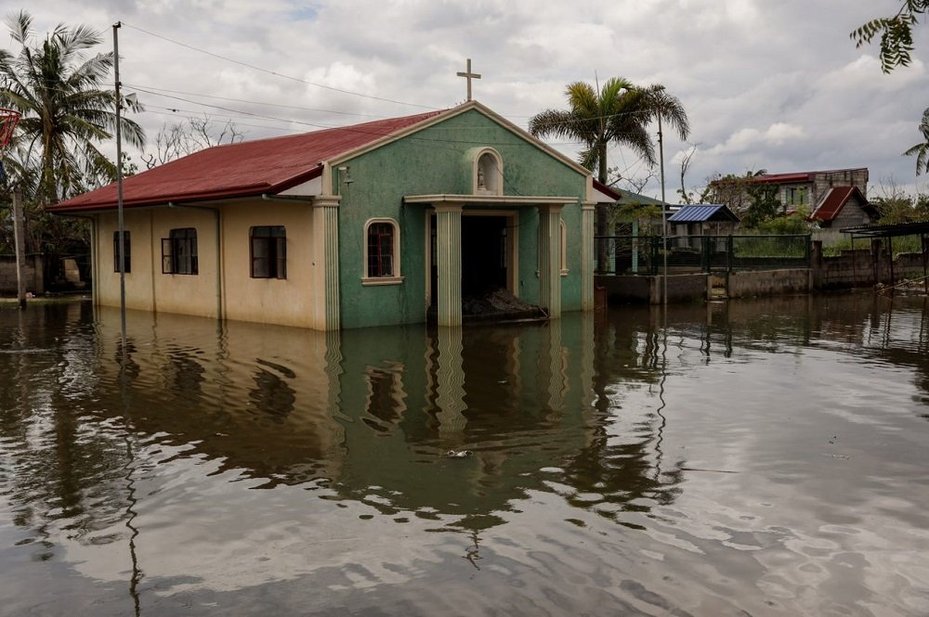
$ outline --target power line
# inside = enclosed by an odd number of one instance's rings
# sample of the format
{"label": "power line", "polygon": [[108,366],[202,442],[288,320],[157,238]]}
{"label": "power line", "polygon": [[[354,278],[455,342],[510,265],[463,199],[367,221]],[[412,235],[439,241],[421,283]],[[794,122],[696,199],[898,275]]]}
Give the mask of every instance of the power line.
{"label": "power line", "polygon": [[211,99],[233,102],[238,102],[277,108],[317,112],[332,114],[363,117],[382,118],[387,117],[382,114],[369,114],[317,108],[293,105],[288,105],[228,97],[210,94],[168,89],[147,85],[124,84],[125,87],[135,89],[145,89],[150,93],[166,93],[191,96],[196,96]]}
{"label": "power line", "polygon": [[281,78],[344,94],[413,107],[431,110],[438,109],[429,106],[361,93],[322,84],[284,74],[225,56],[161,35],[122,21],[123,25],[138,31],[188,49],[222,60]]}
{"label": "power line", "polygon": [[[161,115],[169,117],[178,118],[178,114],[188,114],[187,118],[203,113],[193,110],[167,107],[149,104],[142,113]],[[211,115],[207,118],[217,118],[235,122],[236,127],[246,127],[287,132],[293,133],[291,126],[277,126],[269,124],[251,124],[238,121],[239,116],[229,115]],[[165,111],[156,111],[153,109],[160,109]]]}
{"label": "power line", "polygon": [[[340,129],[379,137],[383,137],[392,134],[394,130],[383,132],[357,125],[341,126],[323,124],[299,120],[266,115],[195,101],[178,96],[155,93],[141,88],[135,88],[140,92],[177,100],[200,106],[213,108],[232,113],[236,113],[246,116],[280,122],[304,125],[321,129]],[[410,138],[418,141],[482,145],[495,145],[504,146],[513,144],[509,142],[497,142],[473,141],[458,139],[445,139],[434,137],[413,136]],[[577,145],[582,142],[553,142],[548,145]],[[452,127],[457,130],[471,130],[475,127]]]}

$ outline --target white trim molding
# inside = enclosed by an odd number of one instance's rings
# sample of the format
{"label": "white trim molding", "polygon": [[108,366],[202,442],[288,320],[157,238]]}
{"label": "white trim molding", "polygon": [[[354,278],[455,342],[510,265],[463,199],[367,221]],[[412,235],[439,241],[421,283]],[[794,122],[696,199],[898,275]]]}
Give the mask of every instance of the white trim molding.
{"label": "white trim molding", "polygon": [[[400,226],[395,219],[388,217],[375,217],[367,220],[364,225],[364,230],[362,239],[363,243],[362,284],[368,286],[403,284],[404,278],[401,273],[400,234]],[[391,272],[390,276],[369,276],[369,268],[368,249],[369,245],[368,236],[371,225],[387,223],[393,228],[392,239]]]}

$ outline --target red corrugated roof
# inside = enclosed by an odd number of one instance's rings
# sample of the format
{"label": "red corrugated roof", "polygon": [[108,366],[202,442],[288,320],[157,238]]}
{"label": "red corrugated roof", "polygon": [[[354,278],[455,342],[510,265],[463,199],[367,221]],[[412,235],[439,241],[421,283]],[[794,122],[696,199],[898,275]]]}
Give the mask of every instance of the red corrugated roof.
{"label": "red corrugated roof", "polygon": [[[320,175],[322,163],[429,119],[443,112],[435,111],[410,116],[380,120],[344,127],[322,130],[303,134],[243,142],[213,147],[124,179],[124,207],[130,207],[237,197],[249,197],[280,192]],[[117,199],[115,183],[49,207],[52,212],[68,212],[115,208]]]}
{"label": "red corrugated roof", "polygon": [[810,216],[810,220],[827,221],[833,221],[852,196],[856,196],[862,204],[867,206],[867,202],[858,188],[852,186],[832,187],[820,204]]}
{"label": "red corrugated roof", "polygon": [[792,173],[766,174],[753,177],[750,182],[761,183],[782,183],[807,182],[812,180],[812,175],[817,172],[796,172]]}
{"label": "red corrugated roof", "polygon": [[867,168],[842,168],[844,169],[821,170],[797,172],[766,174],[759,175],[751,179],[751,182],[777,184],[805,182],[813,181],[816,174],[828,174],[847,173],[861,171],[867,171]]}

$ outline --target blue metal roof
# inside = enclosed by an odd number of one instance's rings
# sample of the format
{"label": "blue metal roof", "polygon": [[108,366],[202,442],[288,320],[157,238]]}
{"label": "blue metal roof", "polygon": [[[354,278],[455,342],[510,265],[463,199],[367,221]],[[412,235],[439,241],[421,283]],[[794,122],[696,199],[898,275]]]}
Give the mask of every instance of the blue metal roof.
{"label": "blue metal roof", "polygon": [[693,204],[689,205],[683,205],[678,211],[667,219],[670,223],[719,222],[723,221],[738,222],[739,218],[724,205],[700,204]]}

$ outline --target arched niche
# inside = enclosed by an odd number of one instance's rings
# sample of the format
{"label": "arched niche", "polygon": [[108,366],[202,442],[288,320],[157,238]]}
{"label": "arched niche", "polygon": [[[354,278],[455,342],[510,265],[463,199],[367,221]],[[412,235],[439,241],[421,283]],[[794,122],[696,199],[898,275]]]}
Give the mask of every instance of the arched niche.
{"label": "arched niche", "polygon": [[473,194],[503,195],[503,163],[501,155],[492,148],[481,148],[476,151],[473,160]]}

